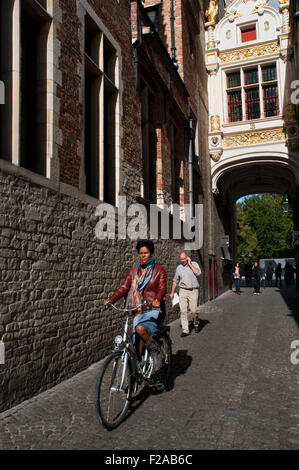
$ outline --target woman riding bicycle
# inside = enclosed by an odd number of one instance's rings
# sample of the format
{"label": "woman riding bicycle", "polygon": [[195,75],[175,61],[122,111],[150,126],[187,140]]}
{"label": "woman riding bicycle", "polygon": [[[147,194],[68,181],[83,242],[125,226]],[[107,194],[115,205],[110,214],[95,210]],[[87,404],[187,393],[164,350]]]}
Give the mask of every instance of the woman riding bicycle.
{"label": "woman riding bicycle", "polygon": [[105,307],[109,301],[113,303],[120,298],[127,294],[131,287],[131,300],[132,307],[139,305],[146,300],[151,306],[140,307],[135,313],[133,324],[133,341],[139,358],[141,358],[143,347],[145,345],[153,358],[155,369],[159,369],[162,363],[160,357],[158,344],[153,340],[153,336],[159,331],[159,325],[164,319],[165,312],[163,299],[166,293],[167,285],[167,278],[165,269],[156,263],[153,256],[154,250],[154,245],[152,241],[148,240],[139,240],[136,247],[139,257],[138,261],[129,270],[124,280],[119,288],[111,295],[110,299],[104,301]]}

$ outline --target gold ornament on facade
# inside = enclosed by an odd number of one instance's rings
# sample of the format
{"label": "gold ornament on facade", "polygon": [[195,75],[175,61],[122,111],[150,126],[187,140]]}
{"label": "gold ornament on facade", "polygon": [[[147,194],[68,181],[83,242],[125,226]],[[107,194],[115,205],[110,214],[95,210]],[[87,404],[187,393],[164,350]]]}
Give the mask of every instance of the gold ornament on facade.
{"label": "gold ornament on facade", "polygon": [[210,154],[211,159],[215,162],[218,162],[219,161],[221,157],[221,153],[219,151],[218,153],[214,153]]}
{"label": "gold ornament on facade", "polygon": [[267,55],[271,55],[279,52],[279,45],[277,41],[273,41],[273,42],[266,44],[253,46],[249,47],[241,48],[237,50],[233,50],[225,52],[219,54],[219,60],[222,64],[235,62],[246,59],[254,59],[258,57],[262,57]]}
{"label": "gold ornament on facade", "polygon": [[225,8],[225,15],[224,15],[225,17],[229,16],[229,21],[232,22],[236,19],[234,18],[242,17],[243,15],[239,13],[234,9],[235,10],[227,11]]}
{"label": "gold ornament on facade", "polygon": [[263,14],[264,10],[264,7],[268,7],[268,1],[261,0],[257,0],[255,4],[255,9],[250,13],[252,14],[256,13]]}
{"label": "gold ornament on facade", "polygon": [[289,3],[289,1],[287,0],[279,0],[279,4],[281,5],[285,5]]}
{"label": "gold ornament on facade", "polygon": [[210,1],[207,8],[205,12],[205,15],[209,23],[211,22],[215,22],[216,17],[218,13],[218,5],[216,0],[210,0]]}
{"label": "gold ornament on facade", "polygon": [[285,134],[283,128],[273,129],[267,130],[250,132],[235,134],[225,135],[223,138],[223,148],[230,148],[247,146],[256,145],[261,145],[267,143],[281,142],[285,141]]}
{"label": "gold ornament on facade", "polygon": [[218,115],[214,115],[210,117],[211,125],[211,131],[216,131],[220,130],[220,116]]}

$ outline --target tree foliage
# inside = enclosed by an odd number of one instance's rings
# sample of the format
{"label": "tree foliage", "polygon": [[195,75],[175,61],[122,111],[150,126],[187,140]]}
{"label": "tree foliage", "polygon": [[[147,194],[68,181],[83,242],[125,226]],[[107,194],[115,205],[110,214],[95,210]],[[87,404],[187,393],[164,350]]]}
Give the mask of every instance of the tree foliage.
{"label": "tree foliage", "polygon": [[260,258],[282,258],[294,256],[294,248],[292,242],[293,222],[291,213],[284,213],[282,204],[283,196],[279,195],[265,194],[248,196],[241,202],[237,204],[237,218],[239,227],[238,238],[238,260],[245,263],[253,261]]}

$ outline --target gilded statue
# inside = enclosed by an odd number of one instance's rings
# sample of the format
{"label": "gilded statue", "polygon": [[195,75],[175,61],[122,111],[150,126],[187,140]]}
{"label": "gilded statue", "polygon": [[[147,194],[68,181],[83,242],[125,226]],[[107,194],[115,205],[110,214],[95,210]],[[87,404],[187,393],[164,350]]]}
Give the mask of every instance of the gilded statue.
{"label": "gilded statue", "polygon": [[210,22],[214,22],[218,12],[218,5],[216,0],[210,0],[207,8],[205,12],[205,15],[209,23]]}

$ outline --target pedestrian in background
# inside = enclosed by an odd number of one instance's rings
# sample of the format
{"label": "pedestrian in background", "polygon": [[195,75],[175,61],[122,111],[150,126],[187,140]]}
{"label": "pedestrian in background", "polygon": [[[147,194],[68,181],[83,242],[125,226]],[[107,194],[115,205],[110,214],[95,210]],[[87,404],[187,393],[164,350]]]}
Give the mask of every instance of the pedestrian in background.
{"label": "pedestrian in background", "polygon": [[272,287],[272,281],[274,270],[274,269],[272,265],[272,261],[271,263],[270,261],[267,267],[266,273],[267,285]]}
{"label": "pedestrian in background", "polygon": [[260,285],[262,276],[262,272],[258,262],[255,262],[253,267],[252,269],[253,285],[254,289],[253,293],[256,295],[260,295]]}
{"label": "pedestrian in background", "polygon": [[235,293],[236,295],[240,295],[240,291],[241,275],[240,267],[239,263],[236,263],[233,273],[233,277],[235,285]]}
{"label": "pedestrian in background", "polygon": [[279,287],[281,287],[281,276],[282,270],[281,263],[278,263],[278,264],[275,270],[275,285],[277,288],[278,284],[278,279],[280,282]]}
{"label": "pedestrian in background", "polygon": [[199,294],[199,283],[198,278],[201,274],[201,270],[199,266],[196,262],[192,262],[185,252],[180,253],[180,265],[177,266],[172,286],[172,290],[169,297],[173,300],[176,287],[179,286],[179,301],[181,316],[182,331],[181,338],[190,335],[188,315],[188,307],[191,312],[196,333],[199,333],[199,320],[197,310]]}

